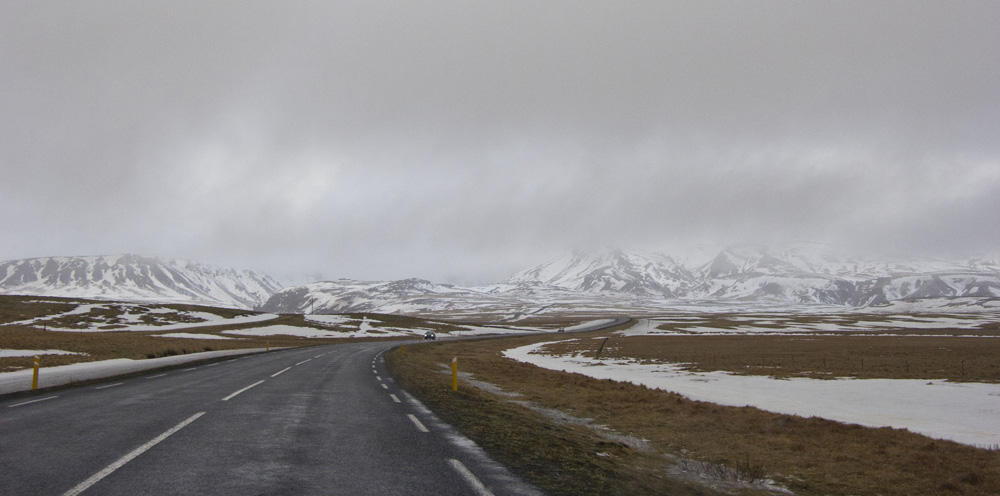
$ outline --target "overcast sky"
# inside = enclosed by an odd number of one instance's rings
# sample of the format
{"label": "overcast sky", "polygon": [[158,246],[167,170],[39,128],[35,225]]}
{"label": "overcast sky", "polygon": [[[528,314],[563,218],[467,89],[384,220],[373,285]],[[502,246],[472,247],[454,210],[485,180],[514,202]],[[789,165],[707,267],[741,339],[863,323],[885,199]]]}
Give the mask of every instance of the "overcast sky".
{"label": "overcast sky", "polygon": [[572,249],[609,245],[671,252],[704,243],[759,243],[774,246],[810,240],[864,253],[958,256],[1000,252],[1000,2],[842,1],[831,2],[415,1],[0,1],[0,260],[42,256],[138,253],[256,269],[280,278],[304,274],[372,280],[417,277],[458,284],[491,283]]}

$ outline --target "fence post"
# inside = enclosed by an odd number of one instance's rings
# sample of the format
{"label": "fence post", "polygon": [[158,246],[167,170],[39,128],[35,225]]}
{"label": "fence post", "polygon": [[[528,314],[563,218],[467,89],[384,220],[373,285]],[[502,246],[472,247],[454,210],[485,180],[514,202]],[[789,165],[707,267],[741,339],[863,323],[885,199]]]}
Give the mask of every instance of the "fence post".
{"label": "fence post", "polygon": [[601,352],[606,344],[610,338],[611,337],[606,337],[605,339],[600,346],[595,355],[595,359],[599,359],[600,357]]}
{"label": "fence post", "polygon": [[458,384],[458,372],[457,357],[453,357],[452,364],[451,366],[452,370],[452,390],[457,392]]}
{"label": "fence post", "polygon": [[34,356],[34,365],[32,381],[32,385],[31,389],[34,390],[38,389],[38,382],[40,362],[40,356]]}

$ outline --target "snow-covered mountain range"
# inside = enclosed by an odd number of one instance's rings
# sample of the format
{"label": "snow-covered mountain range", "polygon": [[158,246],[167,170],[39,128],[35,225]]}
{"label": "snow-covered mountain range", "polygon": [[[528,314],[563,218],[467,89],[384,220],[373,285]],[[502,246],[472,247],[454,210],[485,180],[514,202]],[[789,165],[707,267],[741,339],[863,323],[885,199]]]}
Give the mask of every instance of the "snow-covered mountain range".
{"label": "snow-covered mountain range", "polygon": [[934,259],[889,260],[884,259],[840,258],[805,248],[778,250],[752,246],[735,246],[723,249],[709,259],[692,258],[681,260],[657,253],[627,253],[620,250],[597,252],[577,252],[551,261],[508,278],[505,282],[543,284],[576,291],[599,292],[614,291],[649,297],[726,300],[764,299],[794,303],[814,303],[854,306],[866,306],[901,299],[948,297],[1000,297],[1000,260],[996,257],[982,257],[957,261]]}
{"label": "snow-covered mountain range", "polygon": [[183,261],[125,255],[120,256],[41,258],[0,262],[0,294],[29,294],[134,301],[179,302],[254,309],[277,313],[343,313],[364,312],[432,315],[457,319],[510,320],[555,314],[592,315],[656,312],[671,309],[713,310],[851,308],[876,307],[894,302],[946,300],[950,306],[982,307],[981,300],[990,300],[990,309],[1000,300],[1000,257],[982,257],[959,260],[927,259],[884,259],[833,256],[808,246],[778,250],[752,246],[732,246],[681,257],[649,252],[627,252],[616,249],[572,252],[514,275],[497,284],[474,287],[443,285],[420,279],[369,282],[341,279],[282,288],[275,280],[254,272]]}
{"label": "snow-covered mountain range", "polygon": [[251,309],[261,305],[273,294],[281,289],[281,285],[269,277],[252,271],[208,265],[189,261],[128,255],[110,256],[62,257],[35,258],[0,262],[0,294],[38,295],[149,302],[189,303],[223,307]]}
{"label": "snow-covered mountain range", "polygon": [[505,315],[512,320],[528,315],[569,312],[584,313],[651,311],[688,306],[738,309],[750,305],[758,307],[829,306],[852,308],[887,304],[892,301],[943,298],[1000,298],[1000,260],[994,256],[955,261],[932,259],[893,260],[836,257],[808,248],[778,250],[749,246],[739,246],[682,258],[656,253],[641,253],[616,250],[574,252],[516,274],[496,285],[464,288],[415,279],[388,282],[330,281],[288,288],[275,294],[260,309],[271,312],[296,313],[379,312],[460,316]]}

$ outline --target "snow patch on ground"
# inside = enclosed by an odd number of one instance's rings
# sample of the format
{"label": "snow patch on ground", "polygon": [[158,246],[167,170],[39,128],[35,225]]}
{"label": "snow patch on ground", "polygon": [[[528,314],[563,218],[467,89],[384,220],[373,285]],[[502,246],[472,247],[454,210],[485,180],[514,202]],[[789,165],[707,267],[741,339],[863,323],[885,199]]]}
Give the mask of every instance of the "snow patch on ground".
{"label": "snow patch on ground", "polygon": [[356,321],[357,320],[350,317],[342,315],[313,315],[309,314],[304,316],[306,321],[317,322],[323,324],[348,324]]}
{"label": "snow patch on ground", "polygon": [[221,340],[238,339],[218,335],[210,334],[188,333],[168,333],[166,334],[154,335],[154,337],[176,338],[193,339],[210,339]]}
{"label": "snow patch on ground", "polygon": [[222,331],[222,334],[249,336],[265,336],[284,335],[311,338],[340,338],[349,337],[359,333],[330,331],[311,328],[286,325],[274,325],[270,326],[236,330]]}
{"label": "snow patch on ground", "polygon": [[992,446],[1000,443],[1000,384],[952,383],[939,380],[853,379],[822,380],[802,378],[781,380],[760,376],[744,376],[721,372],[690,372],[670,364],[643,364],[622,360],[601,360],[579,356],[556,356],[545,354],[542,348],[549,343],[540,343],[506,350],[503,356],[548,369],[577,373],[599,379],[610,379],[678,393],[692,399],[732,406],[751,406],[777,413],[821,418],[873,427],[904,428],[933,438],[946,439],[977,446]]}
{"label": "snow patch on ground", "polygon": [[[40,368],[39,375],[39,387],[44,388],[82,381],[91,380],[144,371],[212,358],[247,354],[266,351],[262,348],[252,349],[228,350],[197,353],[142,360],[116,359]],[[0,373],[0,394],[4,394],[31,389],[33,369],[27,369],[19,371]]]}
{"label": "snow patch on ground", "polygon": [[0,358],[17,357],[25,357],[45,355],[86,355],[86,353],[73,352],[62,350],[28,350],[6,349],[0,349]]}
{"label": "snow patch on ground", "polygon": [[[919,317],[904,315],[886,315],[885,320],[853,320],[849,314],[819,315],[810,316],[810,321],[799,321],[789,318],[777,318],[771,315],[727,317],[720,324],[719,319],[711,316],[680,319],[676,317],[645,319],[628,329],[617,332],[625,336],[660,335],[720,335],[743,334],[769,335],[813,333],[858,333],[873,334],[890,332],[899,337],[898,331],[918,330],[977,330],[988,324],[1000,322],[1000,314],[987,313],[964,315],[923,315]],[[671,329],[656,329],[661,325],[673,325]]]}

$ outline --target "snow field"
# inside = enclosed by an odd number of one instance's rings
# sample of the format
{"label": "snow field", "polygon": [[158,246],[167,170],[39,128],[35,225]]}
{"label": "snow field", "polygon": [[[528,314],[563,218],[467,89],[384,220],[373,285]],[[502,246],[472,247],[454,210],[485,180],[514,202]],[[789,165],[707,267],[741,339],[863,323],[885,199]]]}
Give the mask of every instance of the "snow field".
{"label": "snow field", "polygon": [[[228,318],[207,312],[183,311],[167,308],[150,308],[143,312],[133,312],[129,310],[135,307],[149,308],[147,304],[117,303],[109,304],[98,303],[94,304],[80,304],[66,312],[18,322],[11,323],[39,327],[44,326],[47,330],[61,332],[137,332],[163,331],[222,325],[262,322],[276,319],[279,315],[269,314],[261,314],[245,315],[232,318]],[[91,321],[86,328],[59,328],[43,323],[70,316],[87,314],[94,310],[110,310],[114,308],[124,308],[125,312],[116,316],[117,322],[99,320]],[[160,325],[152,325],[141,322],[142,316],[147,314],[178,314],[196,322],[179,322]],[[105,327],[112,324],[125,326],[111,329]]]}
{"label": "snow field", "polygon": [[904,428],[934,438],[951,440],[975,446],[994,446],[1000,443],[1000,385],[904,379],[846,379],[824,380],[801,378],[782,380],[767,377],[734,375],[726,372],[688,372],[673,364],[642,364],[624,360],[600,360],[588,357],[546,354],[542,349],[551,341],[506,350],[503,356],[548,369],[576,373],[599,379],[610,379],[678,393],[691,399],[738,407],[751,406],[776,413],[825,418],[831,420],[874,427]]}
{"label": "snow field", "polygon": [[[210,358],[228,356],[234,356],[265,351],[261,348],[203,352],[141,360],[117,359],[81,363],[51,367],[41,367],[39,374],[39,387],[44,388],[76,382],[115,376],[148,370]],[[0,395],[30,389],[33,369],[29,369],[0,373]]]}
{"label": "snow field", "polygon": [[73,352],[62,350],[30,350],[8,349],[0,349],[0,358],[19,357],[27,357],[45,355],[86,355],[86,353]]}

